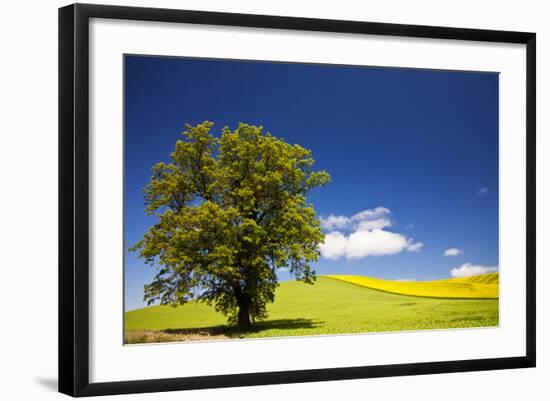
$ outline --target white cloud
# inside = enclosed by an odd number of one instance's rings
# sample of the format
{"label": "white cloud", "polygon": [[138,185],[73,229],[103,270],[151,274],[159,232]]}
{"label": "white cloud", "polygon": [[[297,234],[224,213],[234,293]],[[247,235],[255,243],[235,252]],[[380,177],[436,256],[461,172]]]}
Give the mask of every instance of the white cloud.
{"label": "white cloud", "polygon": [[481,196],[482,195],[486,195],[489,191],[490,190],[486,187],[484,187],[480,188],[477,192],[477,194]]}
{"label": "white cloud", "polygon": [[320,249],[322,256],[329,259],[337,259],[345,255],[347,251],[347,243],[348,239],[345,235],[338,231],[334,231],[325,235],[324,242],[321,244]]}
{"label": "white cloud", "polygon": [[414,224],[410,222],[411,223],[408,223],[405,227],[406,229],[411,230],[415,228],[415,225]]}
{"label": "white cloud", "polygon": [[351,219],[353,221],[360,221],[377,219],[378,218],[389,215],[391,213],[390,210],[384,207],[378,207],[374,209],[368,209],[358,213],[352,216]]}
{"label": "white cloud", "polygon": [[347,228],[346,227],[350,222],[349,218],[345,216],[340,216],[332,215],[332,214],[325,218],[321,217],[321,227],[328,230],[339,229]]}
{"label": "white cloud", "polygon": [[[350,217],[330,215],[326,218],[321,218],[321,224],[323,228],[329,231],[325,236],[324,242],[320,247],[322,257],[330,259],[337,259],[343,257],[350,259],[358,259],[370,256],[377,256],[397,254],[403,251],[415,252],[420,250],[423,244],[401,234],[385,230],[384,229],[392,225],[389,218],[390,210],[383,207],[378,207],[374,209],[367,209]],[[342,232],[345,229],[349,234]]]}
{"label": "white cloud", "polygon": [[411,239],[408,240],[408,245],[406,249],[407,251],[412,252],[418,252],[423,247],[423,243],[419,242],[415,242]]}
{"label": "white cloud", "polygon": [[391,213],[389,209],[382,207],[378,207],[373,209],[368,209],[349,217],[341,215],[334,215],[332,214],[327,217],[321,217],[321,228],[328,230],[355,230],[361,226],[365,229],[369,230],[377,228],[382,228],[391,226],[391,222],[388,218],[389,214]]}
{"label": "white cloud", "polygon": [[357,225],[357,229],[358,231],[362,231],[366,230],[368,231],[377,229],[381,229],[392,226],[391,225],[391,223],[388,219],[382,218],[374,220],[368,220],[360,221]]}
{"label": "white cloud", "polygon": [[408,244],[407,238],[403,235],[387,231],[377,229],[370,231],[357,231],[349,235],[347,243],[346,256],[349,259],[357,259],[371,256],[392,255],[400,252],[407,248]]}
{"label": "white cloud", "polygon": [[488,266],[474,265],[470,263],[466,263],[456,268],[451,269],[451,276],[456,277],[464,277],[482,274],[498,271],[498,266]]}
{"label": "white cloud", "polygon": [[446,249],[443,254],[445,256],[457,256],[461,254],[462,254],[462,250],[461,250],[457,248],[448,248],[450,249]]}
{"label": "white cloud", "polygon": [[394,280],[394,281],[399,282],[415,282],[416,280],[412,278],[402,278],[398,279]]}

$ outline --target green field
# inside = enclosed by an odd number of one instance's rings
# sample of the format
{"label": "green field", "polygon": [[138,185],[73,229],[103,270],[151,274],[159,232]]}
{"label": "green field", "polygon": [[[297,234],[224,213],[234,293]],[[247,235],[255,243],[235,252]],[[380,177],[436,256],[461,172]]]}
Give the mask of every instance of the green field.
{"label": "green field", "polygon": [[282,282],[277,291],[275,302],[269,306],[269,318],[256,324],[253,332],[239,333],[227,326],[225,317],[206,305],[192,302],[176,308],[168,306],[154,306],[127,312],[125,316],[125,343],[132,343],[181,341],[244,337],[248,338],[353,333],[497,326],[498,322],[498,299],[446,299],[394,294],[327,277],[318,277],[314,286],[293,281]]}

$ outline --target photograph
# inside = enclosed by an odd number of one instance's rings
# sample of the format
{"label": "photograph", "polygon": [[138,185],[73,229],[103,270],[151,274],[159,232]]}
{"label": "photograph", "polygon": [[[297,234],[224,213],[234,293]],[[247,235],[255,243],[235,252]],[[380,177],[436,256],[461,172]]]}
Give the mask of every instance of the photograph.
{"label": "photograph", "polygon": [[351,335],[429,330],[481,330],[499,326],[499,73],[376,66],[123,54],[124,170],[123,228],[124,241],[124,309],[121,313],[125,345],[156,343],[209,341],[238,341],[262,338]]}

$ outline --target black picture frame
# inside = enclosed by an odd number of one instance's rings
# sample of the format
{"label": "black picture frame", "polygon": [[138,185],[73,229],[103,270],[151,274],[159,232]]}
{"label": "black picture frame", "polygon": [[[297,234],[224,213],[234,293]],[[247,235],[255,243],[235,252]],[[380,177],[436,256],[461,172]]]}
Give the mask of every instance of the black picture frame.
{"label": "black picture frame", "polygon": [[[535,291],[536,271],[536,182],[535,178],[536,64],[536,34],[532,33],[364,22],[195,11],[98,5],[74,4],[59,9],[59,391],[72,396],[87,396],[244,386],[412,375],[534,367],[536,362],[536,295]],[[526,352],[524,356],[488,359],[442,361],[375,366],[358,366],[339,368],[270,372],[95,383],[89,382],[89,258],[89,129],[89,90],[88,68],[89,54],[89,22],[91,18],[100,18],[246,27],[426,38],[526,44],[526,148],[527,154],[526,275]]]}

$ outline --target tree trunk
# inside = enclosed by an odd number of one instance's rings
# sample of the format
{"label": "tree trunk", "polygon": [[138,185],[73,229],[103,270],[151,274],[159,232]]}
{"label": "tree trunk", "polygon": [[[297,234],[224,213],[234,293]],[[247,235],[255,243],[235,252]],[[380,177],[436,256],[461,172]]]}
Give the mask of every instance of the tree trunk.
{"label": "tree trunk", "polygon": [[238,304],[239,308],[238,313],[237,325],[240,330],[246,330],[250,329],[251,325],[250,314],[250,301],[247,296],[243,296],[242,298],[238,300]]}

